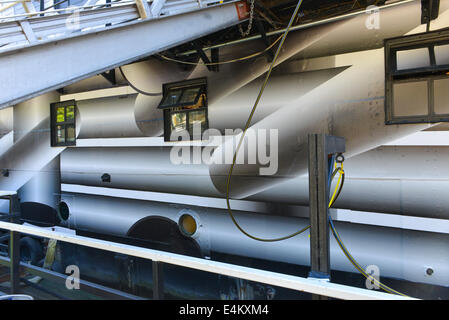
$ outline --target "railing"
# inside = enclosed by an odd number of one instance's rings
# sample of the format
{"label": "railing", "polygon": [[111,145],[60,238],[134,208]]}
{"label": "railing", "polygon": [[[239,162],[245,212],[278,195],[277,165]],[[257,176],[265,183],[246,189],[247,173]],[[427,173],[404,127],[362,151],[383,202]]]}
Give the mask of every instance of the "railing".
{"label": "railing", "polygon": [[[53,231],[41,228],[0,221],[0,229],[5,229],[11,231],[11,239],[18,239],[21,233],[47,238],[79,245],[151,260],[153,261],[153,298],[157,298],[163,295],[159,270],[163,263],[170,264],[203,271],[247,280],[310,293],[318,295],[341,299],[392,300],[403,300],[408,298],[375,291],[327,282],[321,280],[294,276],[257,269],[197,258],[118,243]],[[18,246],[10,246],[10,253],[11,259],[5,258],[0,258],[0,264],[9,264],[11,272],[11,283],[17,282],[19,275],[19,265],[32,273],[45,276],[48,271],[41,268],[18,262]],[[105,290],[111,296],[121,297],[119,293],[112,289],[106,288],[83,281],[84,288],[100,292]],[[61,281],[63,276],[50,272],[51,278]],[[122,298],[132,298],[132,296],[124,294]]]}
{"label": "railing", "polygon": [[[46,8],[42,11],[28,12],[21,14],[0,16],[0,52],[8,49],[68,38],[94,31],[104,30],[115,26],[182,14],[210,7],[236,2],[236,0],[219,1],[215,0],[121,0],[117,1],[97,3],[83,6],[73,6],[60,9]],[[2,11],[19,4],[25,5],[25,1],[20,0],[0,9]]]}

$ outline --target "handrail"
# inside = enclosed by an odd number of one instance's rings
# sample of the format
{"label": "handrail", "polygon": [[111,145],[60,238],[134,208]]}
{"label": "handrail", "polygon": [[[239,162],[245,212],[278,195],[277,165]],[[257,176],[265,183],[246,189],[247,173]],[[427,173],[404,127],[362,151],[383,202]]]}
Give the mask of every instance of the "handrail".
{"label": "handrail", "polygon": [[[0,17],[0,52],[22,48],[28,46],[77,36],[81,34],[87,34],[93,30],[105,30],[113,28],[119,24],[124,25],[130,23],[145,21],[188,13],[194,11],[221,5],[228,5],[239,0],[227,0],[223,1],[213,0],[204,0],[200,2],[193,0],[181,2],[170,2],[150,0],[119,0],[105,3],[97,3],[90,5],[69,7],[58,9],[44,10]],[[66,23],[64,29],[64,18]],[[162,2],[163,7],[159,7]],[[119,13],[120,9],[124,11]]]}
{"label": "handrail", "polygon": [[[119,0],[121,1],[117,1],[106,4],[97,4],[86,6],[76,6],[59,9],[55,9],[50,11],[44,11],[50,8],[48,8],[43,11],[38,11],[34,12],[8,16],[1,16],[0,19],[8,19],[24,17],[36,16],[42,14],[47,14],[47,15],[51,13],[64,12],[68,13],[70,12],[79,11],[82,9],[86,9],[90,8],[90,9],[98,7],[103,7],[107,5],[109,7],[127,4],[135,3],[135,1],[133,0]],[[154,0],[147,0],[147,2],[151,2]]]}
{"label": "handrail", "polygon": [[32,226],[28,226],[0,221],[0,229],[42,237],[89,247],[151,260],[154,262],[160,262],[213,273],[286,288],[299,291],[341,299],[409,300],[410,298],[380,292],[327,282],[321,280],[305,278],[257,269],[198,258],[140,247],[118,243],[53,231]]}
{"label": "handrail", "polygon": [[32,3],[31,0],[15,0],[17,1],[12,1],[12,3],[4,7],[2,7],[0,8],[0,12],[2,12],[13,7],[18,4],[22,4],[23,7],[26,12],[27,10],[27,15],[29,15],[28,12],[28,7],[24,4],[28,2]]}

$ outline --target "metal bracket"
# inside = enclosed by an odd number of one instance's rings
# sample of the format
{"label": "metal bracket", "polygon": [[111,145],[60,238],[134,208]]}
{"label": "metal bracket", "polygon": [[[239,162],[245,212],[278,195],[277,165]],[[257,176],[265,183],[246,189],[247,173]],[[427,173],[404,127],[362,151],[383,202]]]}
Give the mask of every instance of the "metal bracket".
{"label": "metal bracket", "polygon": [[[201,60],[206,64],[210,64],[211,62],[207,55],[205,53],[200,45],[195,41],[191,42],[192,46],[196,51],[200,57]],[[210,71],[216,72],[217,68],[214,68],[218,66],[218,65],[216,66],[206,65],[207,69]]]}
{"label": "metal bracket", "polygon": [[113,85],[115,85],[117,84],[116,80],[115,69],[109,70],[111,71],[101,73],[101,77],[102,76],[109,82]]}
{"label": "metal bracket", "polygon": [[435,19],[438,18],[439,12],[439,10],[440,0],[421,0],[421,13],[422,11],[421,18],[421,24],[427,24],[429,29],[430,20],[431,21]]}

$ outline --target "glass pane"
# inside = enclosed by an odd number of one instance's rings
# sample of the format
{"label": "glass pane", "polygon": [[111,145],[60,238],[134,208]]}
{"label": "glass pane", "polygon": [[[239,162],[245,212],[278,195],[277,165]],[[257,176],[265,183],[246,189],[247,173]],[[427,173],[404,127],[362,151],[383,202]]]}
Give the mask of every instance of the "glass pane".
{"label": "glass pane", "polygon": [[56,122],[64,122],[65,120],[65,107],[57,107],[56,110]]}
{"label": "glass pane", "polygon": [[74,106],[67,106],[66,109],[66,115],[67,121],[75,120],[74,119],[75,115],[75,111],[73,110],[75,110]]}
{"label": "glass pane", "polygon": [[59,144],[64,144],[65,142],[65,128],[62,126],[57,126],[56,129],[56,143]]}
{"label": "glass pane", "polygon": [[166,96],[162,105],[163,106],[168,106],[172,105],[177,104],[179,98],[182,92],[181,88],[177,90],[169,91]]}
{"label": "glass pane", "polygon": [[186,128],[186,113],[184,112],[180,113],[172,113],[171,116],[171,127],[172,131],[178,131],[185,130]]}
{"label": "glass pane", "polygon": [[66,132],[67,142],[74,142],[75,140],[75,126],[74,126],[71,125],[66,127]]}
{"label": "glass pane", "polygon": [[194,88],[189,88],[185,89],[181,99],[179,103],[182,104],[186,103],[193,104],[195,103],[195,100],[200,90],[200,87],[192,87]]}
{"label": "glass pane", "polygon": [[435,80],[434,83],[434,110],[436,114],[449,114],[449,79],[441,79],[439,80]]}
{"label": "glass pane", "polygon": [[[201,139],[201,135],[202,133],[206,128],[206,114],[205,110],[201,110],[199,111],[193,111],[189,113],[189,127],[190,131],[193,135],[194,139]],[[195,132],[195,131],[199,131],[200,132]]]}
{"label": "glass pane", "polygon": [[419,68],[423,67],[430,66],[430,57],[428,48],[421,48],[417,49],[407,50],[397,52],[397,70],[401,70]]}
{"label": "glass pane", "polygon": [[428,92],[427,81],[423,81],[421,82],[417,82],[397,83],[393,85],[393,112],[394,116],[407,116],[424,115],[428,114]]}
{"label": "glass pane", "polygon": [[436,64],[439,65],[444,65],[449,64],[449,45],[443,45],[439,46],[435,46],[435,52]]}

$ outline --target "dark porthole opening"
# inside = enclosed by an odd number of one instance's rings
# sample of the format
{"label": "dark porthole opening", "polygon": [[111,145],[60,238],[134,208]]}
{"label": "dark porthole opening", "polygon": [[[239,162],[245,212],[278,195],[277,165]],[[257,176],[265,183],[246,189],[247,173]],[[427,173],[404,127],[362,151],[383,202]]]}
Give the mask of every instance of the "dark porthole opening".
{"label": "dark porthole opening", "polygon": [[58,205],[58,214],[59,216],[62,221],[67,221],[70,215],[70,213],[68,205],[63,201],[61,201]]}

